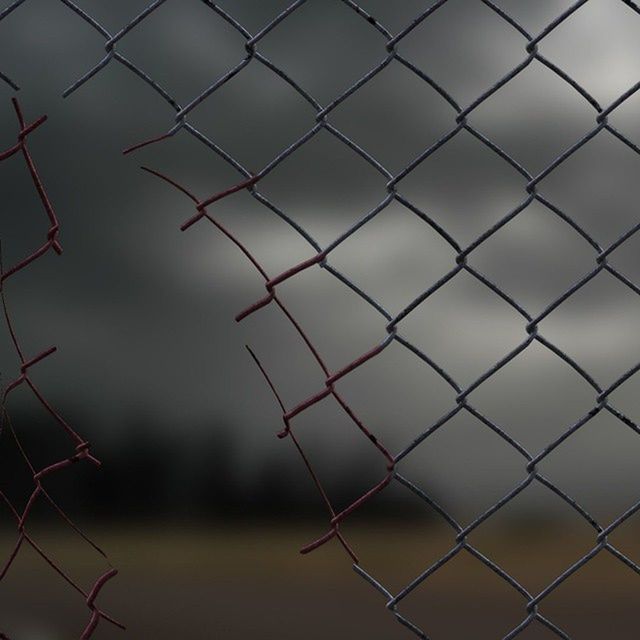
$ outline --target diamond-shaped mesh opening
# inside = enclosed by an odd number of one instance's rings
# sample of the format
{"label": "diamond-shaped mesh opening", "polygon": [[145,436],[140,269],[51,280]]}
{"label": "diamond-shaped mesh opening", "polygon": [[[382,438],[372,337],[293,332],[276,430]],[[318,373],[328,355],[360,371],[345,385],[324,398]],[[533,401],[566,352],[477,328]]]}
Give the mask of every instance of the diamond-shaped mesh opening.
{"label": "diamond-shaped mesh opening", "polygon": [[506,161],[469,133],[462,131],[426,158],[397,185],[400,193],[439,223],[460,243],[470,242],[524,201],[526,181]]}
{"label": "diamond-shaped mesh opening", "polygon": [[603,525],[619,516],[640,499],[639,481],[640,477],[637,461],[640,454],[640,435],[609,413],[601,413],[590,420],[540,463],[541,472],[570,495]]}
{"label": "diamond-shaped mesh opening", "polygon": [[240,62],[245,55],[243,37],[202,2],[192,0],[177,4],[168,2],[154,11],[119,41],[116,47],[131,61],[182,100],[190,100]]}
{"label": "diamond-shaped mesh opening", "polygon": [[[71,12],[60,2],[50,2],[46,0],[29,0],[10,13],[3,26],[0,42],[0,56],[5,62],[2,66],[2,72],[17,80],[26,87],[38,86],[38,93],[46,92],[50,95],[58,95],[61,87],[84,73],[87,69],[88,60],[98,60],[104,56],[104,40],[98,33]],[[52,60],[63,58],[65,64],[46,64],[46,73],[42,73],[42,66],[32,64],[35,59],[42,61]],[[20,54],[26,49],[32,52],[33,58]]]}
{"label": "diamond-shaped mesh opening", "polygon": [[[470,384],[523,343],[526,337],[525,322],[520,315],[495,293],[467,273],[458,273],[406,316],[399,325],[399,329],[408,340],[417,346],[441,366],[461,384]],[[431,287],[433,283],[427,282],[425,287]],[[482,336],[482,341],[477,340],[478,336]]]}
{"label": "diamond-shaped mesh opening", "polygon": [[[616,636],[624,640],[630,640],[637,636],[635,617],[632,613],[637,599],[637,574],[611,555],[603,551],[593,558],[572,575],[541,603],[540,607],[544,615],[552,619],[571,637],[582,638],[592,638],[605,637],[611,633],[611,621],[616,620]],[[604,592],[610,593],[612,597],[602,598]]]}
{"label": "diamond-shaped mesh opening", "polygon": [[[450,130],[454,121],[454,112],[449,104],[426,82],[404,66],[395,63],[388,66],[331,112],[329,121],[391,171],[400,170],[413,158],[430,146]],[[407,102],[406,95],[412,95],[412,100]]]}
{"label": "diamond-shaped mesh opening", "polygon": [[318,100],[326,104],[337,97],[385,57],[385,41],[374,28],[341,2],[321,3],[307,3],[298,8],[259,42],[258,49],[268,58]]}
{"label": "diamond-shaped mesh opening", "polygon": [[637,294],[608,273],[599,273],[559,306],[540,323],[540,333],[555,345],[560,345],[563,351],[589,372],[602,385],[612,384],[629,369],[640,362],[640,344],[637,339],[635,328],[637,315],[640,310],[640,300]]}
{"label": "diamond-shaped mesh opening", "polygon": [[524,477],[526,460],[505,440],[474,416],[462,411],[432,433],[399,463],[399,472],[427,490],[433,485],[441,494],[440,501],[447,512],[459,522],[466,523],[477,517],[494,504]]}
{"label": "diamond-shaped mesh opening", "polygon": [[[404,345],[394,342],[380,354],[337,382],[336,387],[366,424],[370,424],[394,453],[399,451],[413,438],[421,434],[428,425],[433,423],[454,405],[455,392],[448,382],[428,364],[413,354],[409,355]],[[371,389],[378,389],[379,406],[371,406]]]}
{"label": "diamond-shaped mesh opening", "polygon": [[486,640],[502,637],[522,620],[525,600],[517,591],[476,558],[463,549],[415,589],[399,606],[399,611],[432,637],[453,640],[463,637],[475,637]]}
{"label": "diamond-shaped mesh opening", "polygon": [[478,247],[469,257],[469,262],[503,291],[511,296],[531,314],[539,312],[563,293],[595,266],[595,250],[578,233],[556,214],[540,203],[534,202],[527,208]]}
{"label": "diamond-shaped mesh opening", "polygon": [[556,157],[593,127],[595,112],[592,106],[573,88],[564,80],[540,63],[534,62],[473,111],[471,121],[473,125],[527,169],[532,175],[548,166]]}
{"label": "diamond-shaped mesh opening", "polygon": [[637,171],[640,166],[640,157],[619,140],[604,130],[574,153],[540,183],[539,190],[541,194],[605,247],[630,228],[634,221],[634,203],[638,195]]}
{"label": "diamond-shaped mesh opening", "polygon": [[253,61],[195,108],[188,117],[189,121],[228,153],[255,172],[273,160],[276,155],[301,138],[312,129],[315,123],[315,111],[293,88],[270,69]]}
{"label": "diamond-shaped mesh opening", "polygon": [[[544,345],[535,342],[471,394],[470,401],[481,413],[499,425],[528,451],[533,454],[558,437],[568,428],[595,406],[597,393],[576,371]],[[557,388],[563,388],[563,399],[558,398]],[[504,401],[505,396],[509,398],[509,402]]]}
{"label": "diamond-shaped mesh opening", "polygon": [[320,131],[279,163],[258,185],[259,190],[293,219],[300,224],[323,245],[333,241],[381,203],[386,195],[386,178],[361,157],[328,132]]}
{"label": "diamond-shaped mesh opening", "polygon": [[592,549],[596,542],[596,531],[587,521],[549,488],[535,480],[469,534],[469,542],[506,572],[531,594],[538,594],[569,566],[578,561]]}
{"label": "diamond-shaped mesh opening", "polygon": [[427,223],[399,202],[393,202],[335,249],[330,256],[330,263],[356,283],[391,313],[399,312],[427,287],[449,272],[454,265],[454,253],[450,245]]}
{"label": "diamond-shaped mesh opening", "polygon": [[605,103],[611,102],[630,87],[637,82],[637,69],[632,61],[637,58],[640,52],[640,44],[637,38],[637,27],[640,16],[623,2],[616,0],[590,0],[581,7],[567,20],[541,42],[541,52],[561,67],[594,96]]}
{"label": "diamond-shaped mesh opening", "polygon": [[524,50],[525,41],[519,33],[482,3],[469,3],[462,0],[450,0],[427,18],[403,40],[399,46],[400,53],[416,65],[465,106],[490,87],[526,57]]}

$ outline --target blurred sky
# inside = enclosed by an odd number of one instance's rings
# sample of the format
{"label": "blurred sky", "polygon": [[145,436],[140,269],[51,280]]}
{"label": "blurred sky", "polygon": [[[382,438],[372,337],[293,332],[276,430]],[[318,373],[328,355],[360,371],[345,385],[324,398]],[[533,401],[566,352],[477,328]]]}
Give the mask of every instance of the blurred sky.
{"label": "blurred sky", "polygon": [[[233,425],[247,476],[267,457],[295,455],[278,449],[279,411],[244,347],[249,342],[269,369],[289,408],[324,387],[321,373],[282,315],[268,307],[237,327],[233,315],[265,293],[257,273],[226,239],[205,222],[182,234],[178,226],[194,213],[189,200],[138,169],[142,163],[170,174],[203,198],[239,181],[239,173],[185,133],[123,159],[121,149],[169,129],[173,111],[136,77],[115,62],[66,100],[60,93],[104,55],[102,39],[60,2],[29,0],[0,24],[1,69],[25,87],[19,95],[30,120],[46,112],[51,119],[29,141],[62,223],[63,258],[49,256],[7,285],[7,297],[30,353],[56,343],[60,352],[34,372],[61,405],[79,410],[109,433],[123,430],[130,415],[146,415],[158,428],[179,431],[187,443],[193,429],[214,428],[220,416]],[[386,180],[333,136],[321,131],[260,183],[260,190],[324,246],[383,200]],[[524,178],[464,131],[403,179],[397,188],[465,246],[526,198]],[[338,0],[307,2],[262,40],[258,49],[325,106],[385,57],[385,38]],[[524,37],[480,2],[451,0],[402,41],[398,50],[465,106],[526,57]],[[464,386],[469,384],[524,339],[526,322],[487,288],[463,273],[406,318],[399,329]],[[535,175],[595,126],[595,111],[582,96],[537,61],[472,114],[468,121]],[[574,230],[535,202],[469,257],[469,262],[535,315],[595,266],[595,251]],[[328,120],[395,174],[455,125],[455,111],[426,83],[395,62],[332,112]],[[245,166],[257,171],[315,125],[315,112],[284,81],[255,61],[195,110],[189,120]],[[185,104],[245,57],[244,40],[202,3],[168,2],[117,45],[120,50]],[[329,260],[394,314],[456,265],[454,252],[430,227],[395,202],[339,247]],[[535,454],[595,405],[595,392],[552,352],[535,343],[470,397],[472,404]],[[422,444],[403,464],[403,472],[439,495],[452,509],[472,513],[496,500],[526,476],[523,459],[477,420],[461,414]],[[541,183],[539,191],[605,247],[637,222],[639,156],[604,131]],[[455,391],[398,343],[338,384],[375,433],[396,453],[455,405]],[[540,323],[541,334],[570,354],[605,388],[640,360],[637,326],[640,298],[604,272]],[[540,44],[541,51],[606,106],[639,80],[640,17],[616,0],[591,0]],[[597,515],[619,513],[637,499],[639,437],[610,415],[599,415],[545,461],[540,469]],[[335,370],[383,340],[386,321],[328,273],[314,267],[281,286],[282,295]],[[217,203],[211,210],[248,245],[272,276],[315,253],[297,232],[244,192]],[[356,456],[385,471],[383,462],[329,400],[296,419],[302,441],[330,472],[347,469]],[[11,264],[42,235],[45,222],[18,158],[0,165],[3,205],[0,219],[4,264]],[[571,3],[567,0],[505,0],[499,4],[534,35]],[[288,4],[282,0],[229,0],[219,3],[254,34]],[[394,34],[419,13],[425,2],[359,2]],[[115,32],[146,2],[82,0],[77,3]],[[610,261],[635,283],[640,275],[636,237],[611,254]],[[637,95],[614,113],[610,122],[638,145]],[[611,401],[634,420],[638,417],[637,381],[634,377],[616,391]],[[7,148],[16,137],[8,87],[2,87],[0,147]],[[11,379],[16,370],[5,342],[2,353],[2,378]],[[521,499],[529,507],[552,509],[547,495]]]}

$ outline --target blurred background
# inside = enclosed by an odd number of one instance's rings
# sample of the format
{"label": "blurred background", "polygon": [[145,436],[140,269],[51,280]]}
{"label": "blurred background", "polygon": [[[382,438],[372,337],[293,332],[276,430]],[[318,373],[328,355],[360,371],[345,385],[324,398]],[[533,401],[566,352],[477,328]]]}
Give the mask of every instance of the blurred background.
{"label": "blurred background", "polygon": [[[59,352],[33,369],[33,377],[104,463],[100,470],[79,464],[52,479],[46,488],[107,552],[122,574],[102,592],[100,602],[128,625],[130,637],[189,638],[403,638],[409,635],[384,608],[384,598],[352,571],[349,559],[335,541],[302,558],[297,550],[326,531],[327,513],[292,443],[274,437],[282,427],[279,407],[243,345],[251,344],[290,408],[324,387],[323,374],[287,320],[272,304],[237,325],[233,316],[265,293],[260,276],[233,245],[206,222],[180,233],[179,226],[194,213],[191,201],[138,168],[143,164],[168,174],[204,198],[241,180],[228,163],[185,133],[123,158],[122,149],[169,130],[176,114],[155,92],[115,61],[66,100],[61,92],[102,58],[105,40],[60,1],[28,0],[0,22],[0,70],[21,84],[19,97],[28,118],[50,117],[28,142],[62,225],[63,256],[48,255],[7,283],[6,299],[28,354],[56,344]],[[322,130],[259,182],[259,190],[324,247],[384,200],[387,180],[334,136]],[[401,180],[397,189],[465,247],[525,199],[525,178],[464,130]],[[403,320],[398,330],[465,388],[524,340],[526,321],[491,290],[462,272]],[[449,0],[401,41],[397,50],[466,106],[526,58],[526,38],[480,1]],[[525,457],[470,414],[461,412],[425,440],[398,468],[465,526],[527,477]],[[343,2],[308,0],[260,41],[258,50],[325,106],[386,57],[384,37]],[[534,202],[469,256],[469,262],[535,317],[596,265],[594,247],[550,210]],[[535,176],[595,126],[595,110],[567,83],[536,61],[470,115],[471,124]],[[331,112],[328,120],[394,175],[455,126],[455,110],[429,85],[395,61]],[[474,407],[535,456],[596,405],[595,390],[550,350],[535,342],[469,396]],[[411,211],[395,201],[331,253],[330,261],[394,316],[456,265],[453,248]],[[166,1],[118,44],[119,50],[185,105],[245,57],[244,39],[204,3]],[[257,172],[315,125],[315,110],[275,73],[254,61],[194,110],[188,120],[245,166]],[[471,543],[535,594],[594,547],[593,529],[551,491],[535,483],[470,535]],[[336,385],[352,407],[394,455],[455,407],[456,391],[413,353],[396,343]],[[639,155],[604,130],[541,182],[538,191],[605,248],[637,223]],[[639,296],[604,271],[540,322],[540,331],[606,388],[640,361]],[[394,484],[350,518],[343,529],[365,567],[394,594],[455,546],[455,533],[442,517],[403,487]],[[540,463],[540,471],[606,526],[640,499],[640,439],[633,429],[603,411]],[[540,51],[606,107],[639,80],[640,16],[619,0],[590,0],[540,43]],[[469,554],[462,553],[414,591],[400,610],[434,638],[502,638],[526,617],[523,597]],[[329,273],[313,267],[278,288],[333,372],[382,341],[387,320]],[[600,554],[544,601],[540,611],[573,638],[603,638],[615,622],[617,638],[636,638],[632,620],[639,601],[637,574],[610,555]],[[39,558],[25,548],[0,586],[0,629],[14,640],[53,640],[78,637],[88,617],[85,603]],[[295,419],[295,429],[336,506],[341,509],[385,476],[385,460],[329,397]],[[235,233],[273,276],[316,253],[307,240],[243,191],[215,204],[211,212]],[[7,267],[43,239],[47,223],[20,157],[0,163],[2,257]],[[42,504],[29,526],[34,538],[88,588],[104,566],[101,558]],[[38,469],[68,454],[70,444],[25,389],[17,390],[8,409],[20,441]],[[33,484],[13,439],[6,429],[0,440],[0,487],[18,505],[24,505]],[[532,34],[537,34],[573,2],[505,0],[496,3]],[[217,3],[254,35],[289,5],[286,0],[227,0]],[[114,33],[147,5],[146,0],[78,0],[77,4]],[[363,0],[358,4],[397,34],[431,3]],[[611,114],[610,122],[633,143],[640,144],[639,96],[633,96]],[[639,239],[633,236],[611,254],[608,261],[635,284],[640,281]],[[632,377],[611,394],[611,403],[633,421],[639,414],[638,378]],[[1,85],[0,150],[13,145],[17,128],[8,86]],[[611,535],[611,542],[635,563],[640,562],[637,517]],[[16,378],[19,366],[4,330],[0,344],[2,385]],[[5,558],[15,542],[15,522],[7,510],[0,517],[0,550]],[[521,638],[557,637],[534,625]],[[96,638],[116,638],[121,633],[101,623]]]}

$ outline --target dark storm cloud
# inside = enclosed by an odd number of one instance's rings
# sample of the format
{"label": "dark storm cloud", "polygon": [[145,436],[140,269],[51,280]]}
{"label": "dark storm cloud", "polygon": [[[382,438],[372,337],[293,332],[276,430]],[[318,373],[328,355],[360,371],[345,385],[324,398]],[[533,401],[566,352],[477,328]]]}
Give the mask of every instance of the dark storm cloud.
{"label": "dark storm cloud", "polygon": [[[47,111],[51,119],[33,138],[33,150],[63,225],[64,257],[49,257],[6,291],[22,332],[34,351],[54,341],[61,353],[38,373],[56,394],[117,429],[127,413],[141,409],[180,430],[214,413],[229,417],[242,438],[246,465],[261,456],[278,424],[277,412],[242,347],[249,340],[274,370],[291,405],[313,392],[323,380],[280,317],[268,310],[238,330],[233,314],[263,294],[258,276],[225,239],[203,224],[181,235],[178,225],[193,213],[188,200],[137,169],[142,162],[171,173],[204,197],[238,181],[237,173],[185,136],[124,159],[119,152],[131,143],[167,131],[174,115],[161,100],[127,71],[113,64],[65,102],[60,91],[103,56],[100,39],[59,3],[32,2],[17,10],[2,26],[3,71],[14,74],[26,88],[21,97],[31,118]],[[385,179],[332,137],[322,132],[266,178],[260,189],[325,244],[385,198]],[[399,190],[466,244],[525,198],[525,180],[464,132],[399,184]],[[309,3],[266,38],[260,49],[325,105],[385,57],[384,39],[340,3]],[[401,44],[401,52],[442,83],[463,106],[526,57],[524,38],[483,7],[452,1]],[[536,63],[471,116],[472,123],[535,174],[594,126],[595,113],[578,94]],[[456,124],[454,111],[432,90],[396,63],[333,112],[329,120],[395,173]],[[192,121],[247,167],[258,169],[315,125],[313,110],[274,74],[254,63],[195,111]],[[594,250],[563,223],[535,203],[476,253],[473,263],[536,313],[594,265]],[[479,284],[463,277],[410,318],[403,329],[461,382],[470,382],[525,336],[523,320]],[[335,252],[335,263],[395,312],[454,266],[454,253],[413,215],[393,205]],[[244,57],[243,39],[195,2],[192,13],[170,2],[122,44],[122,50],[186,102]],[[534,451],[589,409],[594,400],[572,371],[548,354],[532,350],[513,376],[478,392],[478,404]],[[541,184],[541,191],[605,244],[633,224],[637,158],[617,142],[598,139]],[[546,329],[606,385],[640,358],[635,329],[639,303],[633,293],[604,278],[548,320]],[[605,104],[637,81],[637,28],[595,0],[540,48]],[[378,370],[375,392],[364,374],[347,383],[355,404],[370,414],[374,429],[399,447],[453,405],[454,393],[428,372],[420,379],[409,356],[401,353]],[[282,289],[337,368],[383,339],[385,322],[326,274],[307,274]],[[518,474],[492,435],[471,423],[447,430],[431,451],[466,442],[472,459],[461,456],[454,480],[446,456],[417,457],[412,473],[446,489],[458,503],[473,502],[482,491],[505,492]],[[241,193],[218,206],[217,212],[275,273],[312,255],[313,249],[269,211]],[[623,427],[613,424],[586,432],[580,459],[573,460],[566,480],[590,489],[594,475],[582,472],[603,453],[611,458],[609,482],[630,487],[637,467]],[[18,165],[0,169],[3,190],[2,229],[7,261],[16,247],[27,247],[45,223],[33,199],[25,210]],[[533,33],[565,7],[563,2],[510,2],[503,5]],[[228,10],[257,30],[284,2],[226,2]],[[87,2],[85,6],[114,28],[134,10],[128,3]],[[402,16],[383,1],[362,3],[393,30],[401,28]],[[319,413],[307,426],[320,455],[335,455],[318,431],[324,419]],[[584,55],[590,35],[616,28],[616,43],[594,43],[597,54]],[[622,110],[616,122],[630,137],[639,133],[632,113]],[[16,129],[6,100],[2,121],[3,148]],[[616,256],[630,277],[638,273],[637,251]],[[623,389],[621,401],[632,414],[639,407],[631,392]],[[358,440],[340,436],[339,448],[360,447]],[[406,2],[407,21],[424,3]]]}

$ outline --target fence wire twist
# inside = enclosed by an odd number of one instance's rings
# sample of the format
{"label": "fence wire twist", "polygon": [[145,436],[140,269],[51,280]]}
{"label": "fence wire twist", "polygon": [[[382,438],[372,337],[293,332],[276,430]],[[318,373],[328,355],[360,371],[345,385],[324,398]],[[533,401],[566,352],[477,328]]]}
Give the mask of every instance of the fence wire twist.
{"label": "fence wire twist", "polygon": [[[610,395],[640,370],[640,363],[603,388],[580,364],[542,334],[540,323],[603,271],[608,273],[638,295],[640,288],[609,263],[609,257],[640,230],[639,222],[608,246],[601,246],[584,228],[539,192],[540,183],[598,135],[610,135],[639,155],[640,148],[610,123],[609,116],[640,89],[638,82],[608,105],[601,105],[583,86],[539,51],[544,40],[589,0],[574,2],[536,34],[531,34],[517,21],[491,0],[479,0],[523,38],[524,55],[507,74],[464,107],[426,72],[398,51],[398,44],[450,0],[437,0],[395,35],[353,0],[338,0],[380,35],[382,60],[325,106],[258,50],[260,42],[309,0],[296,0],[254,35],[224,9],[209,0],[199,0],[211,10],[212,19],[224,20],[245,39],[245,53],[236,64],[183,106],[151,76],[117,50],[117,44],[168,0],[156,0],[113,35],[71,0],[59,0],[105,39],[106,55],[63,93],[68,96],[114,61],[122,64],[142,80],[176,111],[175,121],[165,133],[128,148],[126,154],[184,131],[204,144],[240,173],[238,184],[212,196],[200,198],[168,176],[146,169],[181,191],[194,204],[195,214],[181,226],[184,231],[203,219],[213,224],[242,251],[265,281],[266,295],[238,315],[238,321],[266,306],[276,304],[296,330],[325,376],[325,384],[317,393],[288,408],[284,405],[263,364],[252,354],[281,406],[284,428],[279,435],[292,440],[311,473],[329,513],[329,530],[302,550],[307,553],[336,537],[353,561],[355,571],[381,593],[395,618],[421,639],[429,636],[400,612],[402,604],[415,588],[464,551],[497,575],[523,598],[523,621],[503,638],[515,638],[536,621],[564,640],[570,636],[540,611],[545,600],[566,580],[602,552],[610,555],[639,575],[640,567],[611,543],[609,536],[640,509],[640,501],[606,525],[597,521],[585,508],[539,471],[539,464],[565,441],[601,412],[609,413],[638,435],[640,427],[611,403]],[[384,180],[385,192],[378,205],[324,248],[300,225],[257,189],[260,181],[321,131],[329,133],[374,168]],[[402,320],[462,272],[468,274],[516,311],[523,320],[524,337],[519,344],[467,386],[460,385],[443,367],[401,334]],[[466,525],[458,522],[420,486],[397,471],[398,464],[460,412],[467,412],[509,445],[523,459],[523,479],[498,501]],[[401,193],[402,181],[425,160],[464,131],[504,161],[525,180],[521,203],[464,247],[448,231]],[[352,280],[329,263],[332,252],[393,202],[399,203],[439,234],[451,248],[454,255],[451,270],[394,315]],[[251,63],[262,65],[286,82],[317,113],[307,132],[254,174],[188,121],[188,115]],[[532,316],[520,303],[470,263],[468,259],[483,244],[536,201],[574,231],[594,251],[594,266],[541,312]],[[594,548],[550,581],[541,592],[535,594],[469,542],[469,535],[533,483],[544,487],[563,500],[594,532]],[[578,421],[539,451],[529,451],[497,424],[478,411],[470,400],[471,394],[535,342],[569,365],[594,391],[594,404]],[[594,111],[593,127],[534,175],[469,121],[482,104],[534,63],[543,65],[575,91]],[[394,174],[328,120],[333,111],[391,64],[398,64],[432,87],[451,108],[452,124],[449,131]],[[336,389],[336,383],[395,342],[401,345],[439,375],[457,394],[453,406],[403,449],[393,455],[355,413]],[[395,594],[364,569],[340,530],[340,525],[349,515],[394,482],[414,494],[439,514],[452,530],[453,544],[451,550]],[[333,373],[296,319],[278,295],[278,286],[310,268],[322,268],[367,303],[384,319],[385,331],[379,344]],[[364,436],[378,449],[384,469],[381,480],[344,510],[336,512],[295,435],[293,425],[295,418],[327,397],[332,397]],[[274,276],[269,275],[249,250],[208,211],[216,201],[246,189],[256,201],[291,226],[315,252],[310,258]],[[0,21],[26,1],[17,0],[0,14]],[[639,15],[640,7],[630,0],[618,0]]]}
{"label": "fence wire twist", "polygon": [[[99,607],[96,601],[104,585],[118,573],[109,563],[109,569],[97,579],[89,590],[83,589],[29,532],[30,519],[38,502],[45,501],[56,511],[59,517],[108,562],[107,555],[77,527],[44,487],[47,477],[60,472],[81,461],[86,461],[99,466],[99,460],[92,455],[89,443],[77,433],[47,399],[31,377],[31,369],[56,352],[56,347],[51,347],[34,356],[27,355],[9,311],[5,287],[8,282],[50,251],[61,254],[62,248],[58,238],[60,226],[56,214],[42,182],[27,144],[27,137],[46,121],[46,115],[28,124],[18,101],[14,97],[13,102],[19,126],[16,143],[0,154],[0,163],[16,155],[21,155],[48,220],[49,225],[44,243],[14,265],[5,270],[0,256],[0,298],[5,325],[19,363],[19,376],[5,387],[2,393],[0,423],[0,437],[11,438],[32,477],[33,489],[24,507],[19,506],[0,488],[0,499],[16,522],[18,537],[12,550],[0,566],[0,583],[6,578],[25,544],[29,546],[73,589],[83,597],[90,612],[90,619],[81,635],[82,640],[90,639],[101,620],[105,620],[123,629],[124,627]],[[68,457],[37,469],[21,444],[18,429],[12,422],[8,407],[11,395],[21,386],[28,387],[39,404],[60,428],[64,431],[75,447]],[[8,635],[0,629],[0,638],[10,640]]]}

